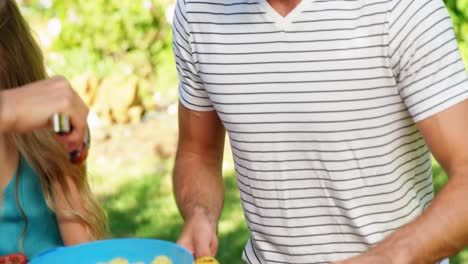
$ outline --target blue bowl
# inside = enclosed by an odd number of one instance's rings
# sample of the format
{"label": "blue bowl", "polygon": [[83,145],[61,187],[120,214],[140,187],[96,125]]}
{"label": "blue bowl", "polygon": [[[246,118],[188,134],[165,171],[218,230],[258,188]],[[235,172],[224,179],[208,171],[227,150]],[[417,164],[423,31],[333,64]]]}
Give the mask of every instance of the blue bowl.
{"label": "blue bowl", "polygon": [[149,264],[158,256],[164,255],[171,259],[173,264],[193,264],[194,260],[190,252],[174,243],[165,241],[150,239],[113,239],[111,240],[105,240],[69,247],[63,247],[46,251],[40,254],[29,262],[29,264],[53,264],[57,263],[78,264],[96,264],[100,262],[109,262],[116,258],[122,258],[127,259],[130,263],[137,262],[142,262]]}

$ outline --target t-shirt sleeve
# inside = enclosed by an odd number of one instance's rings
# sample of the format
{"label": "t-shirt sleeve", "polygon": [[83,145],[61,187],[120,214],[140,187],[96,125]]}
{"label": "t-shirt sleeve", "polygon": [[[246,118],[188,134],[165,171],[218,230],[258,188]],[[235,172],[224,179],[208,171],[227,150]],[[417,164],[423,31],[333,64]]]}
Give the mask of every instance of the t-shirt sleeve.
{"label": "t-shirt sleeve", "polygon": [[393,72],[396,77],[399,93],[415,122],[417,122],[436,114],[468,98],[468,83],[464,65],[459,52],[453,29],[453,24],[442,0],[395,0],[389,15],[388,31],[389,35],[389,51]]}
{"label": "t-shirt sleeve", "polygon": [[199,75],[198,67],[198,63],[195,58],[191,42],[189,22],[188,23],[184,0],[177,0],[173,22],[173,48],[179,79],[179,100],[184,106],[192,110],[199,111],[211,111],[214,109],[203,83]]}

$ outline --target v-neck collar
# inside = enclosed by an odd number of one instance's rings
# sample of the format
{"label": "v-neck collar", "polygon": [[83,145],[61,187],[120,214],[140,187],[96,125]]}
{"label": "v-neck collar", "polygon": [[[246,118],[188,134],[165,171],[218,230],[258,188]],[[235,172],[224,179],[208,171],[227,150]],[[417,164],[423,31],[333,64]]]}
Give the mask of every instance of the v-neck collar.
{"label": "v-neck collar", "polygon": [[260,2],[263,6],[265,8],[266,12],[276,23],[278,25],[282,28],[284,28],[288,25],[292,23],[297,16],[302,13],[306,4],[306,3],[311,0],[303,0],[292,10],[285,16],[283,17],[278,11],[273,8],[267,0],[260,0]]}

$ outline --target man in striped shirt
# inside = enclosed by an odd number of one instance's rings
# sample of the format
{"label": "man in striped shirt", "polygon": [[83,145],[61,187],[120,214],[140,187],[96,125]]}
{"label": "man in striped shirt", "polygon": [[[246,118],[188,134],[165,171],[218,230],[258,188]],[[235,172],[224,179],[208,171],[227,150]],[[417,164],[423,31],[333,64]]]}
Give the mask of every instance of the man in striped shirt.
{"label": "man in striped shirt", "polygon": [[[468,244],[468,134],[468,84],[464,66],[457,47],[450,18],[441,0],[178,0],[173,24],[173,44],[180,80],[180,103],[179,113],[180,137],[174,175],[175,193],[185,224],[179,243],[193,251],[196,256],[215,255],[217,248],[217,223],[223,204],[222,155],[226,130],[232,147],[237,179],[250,237],[243,254],[244,261],[251,264],[282,263],[398,264],[411,263],[447,263],[445,259]],[[449,175],[449,183],[433,201],[431,151]]]}

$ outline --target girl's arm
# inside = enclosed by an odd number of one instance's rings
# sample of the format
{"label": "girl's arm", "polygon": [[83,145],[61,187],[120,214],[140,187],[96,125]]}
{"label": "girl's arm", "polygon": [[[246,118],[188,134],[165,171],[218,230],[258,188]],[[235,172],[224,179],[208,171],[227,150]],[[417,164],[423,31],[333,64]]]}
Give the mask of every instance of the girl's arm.
{"label": "girl's arm", "polygon": [[[67,203],[66,197],[62,189],[58,190],[54,190],[54,197],[58,211],[57,218],[60,233],[65,246],[69,246],[89,242],[95,241],[96,239],[86,227],[84,223],[79,218],[65,213],[71,211],[76,212],[85,217],[88,213],[84,206],[84,203],[77,187],[71,180],[68,180],[69,190],[68,196],[71,204]],[[65,212],[64,214],[59,212]]]}

